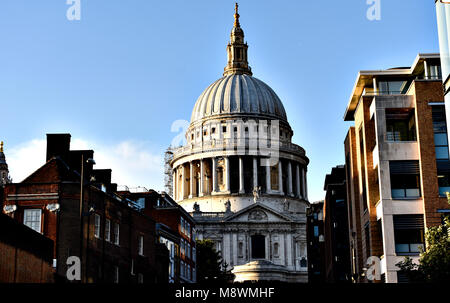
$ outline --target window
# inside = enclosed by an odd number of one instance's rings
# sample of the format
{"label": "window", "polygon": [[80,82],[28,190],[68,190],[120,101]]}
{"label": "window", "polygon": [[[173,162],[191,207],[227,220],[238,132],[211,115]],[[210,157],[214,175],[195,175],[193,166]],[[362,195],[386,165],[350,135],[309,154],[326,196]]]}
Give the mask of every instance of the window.
{"label": "window", "polygon": [[187,257],[190,258],[191,258],[191,247],[189,243],[187,245]]}
{"label": "window", "polygon": [[190,280],[191,278],[191,268],[189,264],[187,266],[187,279]]}
{"label": "window", "polygon": [[416,141],[416,131],[414,109],[386,109],[386,141]]}
{"label": "window", "polygon": [[317,237],[319,236],[319,228],[316,224],[314,227],[314,236]]}
{"label": "window", "polygon": [[239,242],[238,247],[238,256],[242,258],[243,256],[243,242]]}
{"label": "window", "polygon": [[111,221],[108,219],[106,219],[105,224],[105,240],[108,242],[110,242],[111,238],[110,232],[111,226]]}
{"label": "window", "polygon": [[252,253],[252,258],[255,259],[264,259],[265,257],[265,236],[263,235],[255,235],[251,237]]}
{"label": "window", "polygon": [[432,116],[433,124],[434,138],[436,157],[437,160],[449,160],[448,147],[447,128],[446,124],[445,107],[443,106],[432,106]]}
{"label": "window", "polygon": [[180,228],[182,233],[186,232],[184,230],[184,220],[185,219],[181,218]]}
{"label": "window", "polygon": [[100,228],[101,220],[100,215],[96,214],[94,216],[94,234],[95,238],[100,238]]}
{"label": "window", "polygon": [[450,161],[446,160],[437,160],[437,172],[439,191],[439,195],[445,197],[447,192],[450,192]]}
{"label": "window", "polygon": [[408,274],[406,272],[402,271],[397,271],[397,283],[410,283]]}
{"label": "window", "polygon": [[225,133],[227,132],[227,127],[226,126],[222,126],[222,132]]}
{"label": "window", "polygon": [[139,273],[138,276],[138,283],[140,284],[144,283],[144,277],[142,273]]}
{"label": "window", "polygon": [[119,268],[118,266],[114,266],[114,283],[119,283]]}
{"label": "window", "polygon": [[183,238],[181,241],[181,254],[184,255],[185,255],[185,244]]}
{"label": "window", "polygon": [[214,126],[211,130],[211,133],[214,134],[215,134],[215,128]]}
{"label": "window", "polygon": [[115,223],[114,226],[114,243],[115,245],[119,245],[120,243],[120,225],[117,223]]}
{"label": "window", "polygon": [[180,273],[181,277],[184,277],[185,271],[185,266],[183,261],[181,261],[180,264]]}
{"label": "window", "polygon": [[417,198],[421,196],[420,189],[420,176],[419,161],[389,161],[390,169],[391,189],[392,199],[405,198]]}
{"label": "window", "polygon": [[406,92],[407,88],[407,81],[380,81],[379,84],[379,94],[403,94]]}
{"label": "window", "polygon": [[38,232],[41,233],[41,209],[27,209],[25,210],[24,211],[24,225],[25,225]]}
{"label": "window", "polygon": [[190,239],[191,237],[191,227],[189,223],[187,223],[187,235]]}
{"label": "window", "polygon": [[[141,197],[137,199],[136,203],[140,209],[146,208],[145,207],[145,198],[143,197]],[[159,199],[158,200],[159,202]]]}
{"label": "window", "polygon": [[144,256],[144,236],[142,235],[139,236],[138,251],[139,255]]}
{"label": "window", "polygon": [[194,247],[192,247],[192,259],[195,263],[196,261],[196,248]]}
{"label": "window", "polygon": [[366,256],[367,258],[371,255],[370,250],[371,252],[370,236],[370,232],[369,223],[368,221],[365,225],[365,230],[364,228],[365,234],[365,240]]}
{"label": "window", "polygon": [[192,281],[195,282],[196,282],[196,271],[195,266],[192,270],[193,274],[192,272]]}
{"label": "window", "polygon": [[394,229],[395,247],[397,255],[416,255],[420,253],[419,247],[424,247],[424,222],[423,215],[394,215],[393,217]]}
{"label": "window", "polygon": [[437,64],[431,64],[428,66],[429,72],[429,79],[441,79],[442,77],[441,66]]}
{"label": "window", "polygon": [[131,275],[134,276],[135,275],[134,270],[134,259],[132,259],[131,262]]}

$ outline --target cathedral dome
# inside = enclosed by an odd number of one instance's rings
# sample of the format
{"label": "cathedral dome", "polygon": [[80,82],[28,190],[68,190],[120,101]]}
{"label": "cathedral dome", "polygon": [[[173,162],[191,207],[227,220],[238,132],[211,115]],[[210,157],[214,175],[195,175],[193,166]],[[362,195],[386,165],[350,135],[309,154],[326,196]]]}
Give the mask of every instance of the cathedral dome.
{"label": "cathedral dome", "polygon": [[262,81],[248,74],[242,73],[233,73],[224,76],[213,83],[202,93],[196,102],[191,117],[191,123],[207,118],[222,115],[239,115],[265,117],[272,119],[287,121],[286,113],[282,103],[274,91],[266,84]]}
{"label": "cathedral dome", "polygon": [[252,72],[248,62],[248,46],[244,39],[244,32],[240,26],[238,13],[236,4],[235,22],[230,37],[230,41],[227,46],[227,64],[224,70],[223,77],[211,84],[200,96],[197,100],[191,115],[191,124],[209,119],[233,116],[243,118],[257,118],[273,120],[279,120],[283,122],[288,123],[285,110],[279,98],[273,90],[266,84],[262,81],[252,76]]}

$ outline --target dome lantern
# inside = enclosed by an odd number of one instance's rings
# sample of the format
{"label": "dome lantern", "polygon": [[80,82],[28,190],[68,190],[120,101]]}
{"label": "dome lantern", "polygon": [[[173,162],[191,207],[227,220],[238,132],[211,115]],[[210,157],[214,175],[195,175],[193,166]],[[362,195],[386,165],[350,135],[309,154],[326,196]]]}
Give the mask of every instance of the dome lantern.
{"label": "dome lantern", "polygon": [[227,65],[224,69],[224,76],[235,74],[243,74],[252,75],[251,69],[248,64],[248,59],[247,55],[248,51],[248,47],[247,43],[244,43],[244,33],[240,26],[238,9],[238,5],[236,2],[235,7],[235,12],[234,17],[235,19],[233,28],[231,32],[230,38],[230,42],[227,46],[227,52],[228,60]]}

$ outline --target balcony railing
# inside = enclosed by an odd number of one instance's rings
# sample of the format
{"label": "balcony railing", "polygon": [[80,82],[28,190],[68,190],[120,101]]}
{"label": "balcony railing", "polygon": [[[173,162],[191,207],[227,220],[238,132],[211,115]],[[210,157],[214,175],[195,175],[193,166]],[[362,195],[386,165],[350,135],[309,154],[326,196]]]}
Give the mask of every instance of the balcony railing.
{"label": "balcony railing", "polygon": [[180,156],[186,154],[198,152],[203,152],[221,150],[247,150],[252,149],[258,152],[263,153],[265,149],[268,151],[275,149],[296,153],[304,155],[305,153],[303,148],[290,142],[275,140],[265,140],[261,142],[257,139],[251,139],[247,138],[243,139],[239,138],[235,138],[231,139],[215,139],[204,141],[197,143],[188,143],[187,145],[174,149],[173,151],[176,156]]}

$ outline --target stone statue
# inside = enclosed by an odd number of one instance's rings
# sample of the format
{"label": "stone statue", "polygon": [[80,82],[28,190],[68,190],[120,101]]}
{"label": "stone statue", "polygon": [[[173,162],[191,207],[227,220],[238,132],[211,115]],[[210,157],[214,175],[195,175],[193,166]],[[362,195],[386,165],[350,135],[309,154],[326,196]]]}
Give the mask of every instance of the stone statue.
{"label": "stone statue", "polygon": [[253,190],[254,203],[257,203],[257,199],[259,199],[260,195],[261,187],[255,186]]}
{"label": "stone statue", "polygon": [[193,206],[194,210],[194,212],[200,212],[200,207],[198,203],[196,201]]}
{"label": "stone statue", "polygon": [[231,202],[228,200],[224,203],[225,207],[227,213],[231,212]]}
{"label": "stone statue", "polygon": [[289,204],[290,206],[289,200],[288,202],[286,198],[285,198],[283,203],[283,207],[284,211],[289,211]]}

